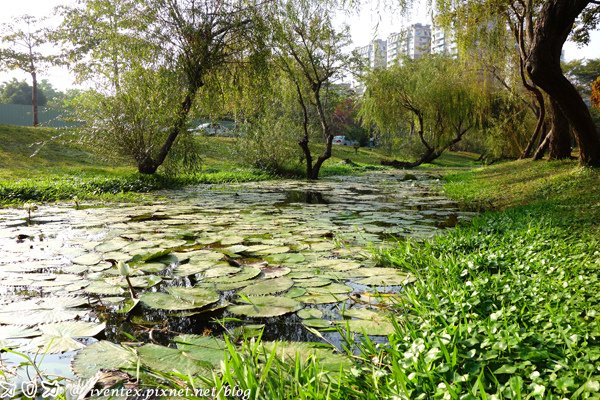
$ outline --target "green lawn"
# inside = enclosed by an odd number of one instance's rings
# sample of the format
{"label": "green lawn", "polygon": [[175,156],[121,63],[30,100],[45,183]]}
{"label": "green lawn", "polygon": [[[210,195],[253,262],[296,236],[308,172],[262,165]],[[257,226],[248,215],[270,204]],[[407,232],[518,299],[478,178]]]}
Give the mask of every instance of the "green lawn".
{"label": "green lawn", "polygon": [[[141,193],[163,188],[173,188],[191,184],[251,181],[278,178],[273,175],[242,164],[239,157],[235,138],[219,137],[201,137],[202,166],[199,172],[182,174],[176,177],[164,175],[161,170],[154,176],[145,176],[138,174],[136,168],[125,160],[117,161],[107,161],[82,144],[74,131],[43,128],[0,126],[0,205],[13,205],[28,201],[44,201],[67,200],[76,196],[80,199],[96,199],[125,201],[139,199]],[[380,160],[389,158],[378,149],[362,148],[358,149],[348,146],[333,146],[333,156],[323,165],[321,176],[353,174],[381,168]],[[434,167],[471,164],[476,156],[456,153],[444,155]],[[284,175],[299,178],[303,175],[302,165]],[[314,145],[315,154],[323,151],[323,145]]]}

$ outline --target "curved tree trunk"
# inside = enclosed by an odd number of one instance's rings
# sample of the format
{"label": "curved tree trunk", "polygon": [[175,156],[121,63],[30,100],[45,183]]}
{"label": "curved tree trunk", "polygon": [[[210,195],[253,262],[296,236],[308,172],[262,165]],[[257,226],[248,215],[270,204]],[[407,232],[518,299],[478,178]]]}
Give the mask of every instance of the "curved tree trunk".
{"label": "curved tree trunk", "polygon": [[561,53],[563,45],[571,31],[576,18],[590,2],[589,0],[548,0],[544,4],[538,16],[535,27],[533,41],[526,63],[527,69],[534,83],[543,89],[550,97],[556,101],[572,127],[580,150],[579,160],[582,165],[593,166],[600,166],[600,137],[587,106],[575,88],[562,73],[560,62]]}
{"label": "curved tree trunk", "polygon": [[551,122],[552,120],[552,129],[549,141],[549,160],[569,159],[571,155],[571,139],[569,123],[558,104],[555,100],[551,99],[550,104],[552,111]]}

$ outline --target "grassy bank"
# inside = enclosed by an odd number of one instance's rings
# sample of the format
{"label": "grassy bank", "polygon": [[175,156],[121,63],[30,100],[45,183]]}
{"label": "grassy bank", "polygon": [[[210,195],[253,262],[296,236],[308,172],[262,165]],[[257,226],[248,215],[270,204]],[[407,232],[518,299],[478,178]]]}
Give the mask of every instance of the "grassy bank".
{"label": "grassy bank", "polygon": [[[254,181],[277,178],[272,174],[257,170],[241,163],[236,152],[236,139],[220,137],[201,137],[202,165],[199,172],[181,174],[175,177],[159,173],[154,176],[143,176],[125,160],[107,161],[79,143],[74,133],[63,130],[9,126],[0,126],[0,205],[17,205],[26,201],[46,201],[67,200],[76,196],[80,199],[132,200],[141,198],[138,194],[158,189],[175,188],[192,184]],[[351,147],[335,146],[333,157],[323,166],[322,176],[358,173],[377,168],[382,155],[375,150],[363,149],[356,151]],[[352,163],[345,163],[345,159],[352,159]]]}

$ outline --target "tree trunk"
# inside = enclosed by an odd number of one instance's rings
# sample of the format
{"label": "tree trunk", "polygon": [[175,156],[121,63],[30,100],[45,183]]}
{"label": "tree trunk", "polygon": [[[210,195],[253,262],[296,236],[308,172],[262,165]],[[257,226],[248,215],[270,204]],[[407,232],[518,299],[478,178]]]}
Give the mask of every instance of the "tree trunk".
{"label": "tree trunk", "polygon": [[33,122],[33,126],[36,127],[39,125],[38,102],[38,90],[37,75],[35,71],[31,72],[32,80],[32,102]]}
{"label": "tree trunk", "polygon": [[327,137],[325,150],[321,156],[320,155],[312,169],[312,173],[310,176],[306,175],[309,180],[318,180],[318,178],[322,164],[331,157],[332,151],[332,147],[333,135],[329,134],[328,133]]}
{"label": "tree trunk", "polygon": [[306,175],[307,179],[312,179],[313,173],[313,165],[312,155],[309,146],[309,141],[308,136],[305,136],[302,140],[298,142],[298,143],[301,148],[303,152],[306,163]]}
{"label": "tree trunk", "polygon": [[569,159],[571,155],[571,140],[569,123],[558,104],[555,100],[551,99],[550,104],[552,111],[551,121],[552,127],[549,143],[549,160]]}
{"label": "tree trunk", "polygon": [[164,162],[169,152],[179,135],[185,128],[187,117],[192,106],[196,91],[203,85],[199,85],[197,89],[189,91],[182,102],[178,113],[178,117],[167,138],[156,157],[157,158],[153,158],[149,155],[145,155],[144,159],[138,161],[138,172],[145,174],[154,174],[157,170]]}
{"label": "tree trunk", "polygon": [[572,127],[580,150],[579,160],[582,165],[591,166],[600,166],[600,137],[587,106],[575,88],[562,73],[560,62],[561,53],[563,45],[571,31],[577,17],[590,2],[589,0],[574,0],[570,1],[558,0],[549,0],[544,3],[536,21],[532,46],[529,52],[527,60],[527,69],[534,83],[543,89],[550,97],[556,101]]}

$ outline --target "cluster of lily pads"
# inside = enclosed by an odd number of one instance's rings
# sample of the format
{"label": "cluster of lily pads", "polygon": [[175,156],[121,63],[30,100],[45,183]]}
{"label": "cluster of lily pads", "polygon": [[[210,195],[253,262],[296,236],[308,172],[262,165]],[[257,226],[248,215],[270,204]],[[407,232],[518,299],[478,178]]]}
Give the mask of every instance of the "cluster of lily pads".
{"label": "cluster of lily pads", "polygon": [[[112,208],[74,208],[63,205],[41,208],[25,218],[15,210],[0,211],[2,258],[0,268],[0,340],[2,345],[30,352],[60,353],[86,347],[78,338],[96,336],[103,331],[106,338],[116,328],[102,316],[106,311],[125,319],[136,313],[160,312],[168,319],[204,314],[236,317],[252,323],[269,323],[269,318],[295,314],[305,328],[321,330],[343,329],[375,336],[385,336],[394,329],[386,316],[385,304],[393,301],[394,293],[414,278],[396,269],[378,267],[365,246],[368,242],[385,246],[386,240],[405,235],[420,236],[429,235],[465,216],[433,190],[434,181],[426,175],[409,181],[388,172],[359,177],[348,177],[314,183],[276,181],[228,186],[199,187],[177,192],[164,192],[155,204]],[[168,366],[167,359],[194,370],[199,365],[208,366],[222,357],[223,342],[216,338],[199,336],[193,329],[173,337],[177,349],[148,343],[134,350],[106,341],[98,342],[81,351],[79,357],[89,354],[100,360],[105,353],[106,362],[92,363],[98,368],[125,368],[142,360],[142,364]],[[76,358],[73,369],[80,375],[90,375],[85,365]],[[129,265],[126,277],[117,267],[119,261]],[[184,362],[182,354],[193,360],[201,359],[207,363]]]}

